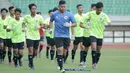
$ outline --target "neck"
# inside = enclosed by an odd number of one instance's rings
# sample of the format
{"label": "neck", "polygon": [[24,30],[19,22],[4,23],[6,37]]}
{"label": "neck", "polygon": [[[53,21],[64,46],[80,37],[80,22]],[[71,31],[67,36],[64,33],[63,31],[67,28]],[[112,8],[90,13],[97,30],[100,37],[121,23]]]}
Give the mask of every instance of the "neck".
{"label": "neck", "polygon": [[4,16],[2,16],[3,21],[6,17]]}
{"label": "neck", "polygon": [[78,12],[79,15],[82,16],[82,12]]}
{"label": "neck", "polygon": [[64,12],[65,11],[61,11],[59,12],[63,14]]}
{"label": "neck", "polygon": [[14,17],[14,14],[10,14],[11,17]]}
{"label": "neck", "polygon": [[31,15],[33,18],[36,14],[35,13],[31,13]]}
{"label": "neck", "polygon": [[100,13],[96,12],[97,15],[100,15]]}

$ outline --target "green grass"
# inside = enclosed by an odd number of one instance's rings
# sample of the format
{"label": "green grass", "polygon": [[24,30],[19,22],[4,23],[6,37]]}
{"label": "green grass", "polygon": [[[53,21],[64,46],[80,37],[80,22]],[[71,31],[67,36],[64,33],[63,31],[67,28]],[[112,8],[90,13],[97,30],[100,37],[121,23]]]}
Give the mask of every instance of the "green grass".
{"label": "green grass", "polygon": [[[103,49],[102,51],[102,55],[100,61],[98,65],[98,69],[94,70],[93,70],[91,66],[92,66],[91,63],[91,54],[89,51],[88,55],[87,60],[87,65],[86,69],[88,70],[92,70],[89,72],[80,72],[83,73],[130,73],[130,50],[116,49]],[[42,53],[42,58],[34,59],[34,64],[36,69],[34,70],[30,70],[29,66],[28,68],[28,63],[27,61],[23,61],[23,67],[15,68],[14,69],[14,65],[8,65],[7,58],[4,64],[0,64],[0,73],[60,73],[57,69],[56,64],[56,60],[53,62],[52,62],[48,59],[45,58],[45,49]],[[83,68],[78,66],[79,62],[79,50],[76,55],[75,63],[73,65],[71,62],[71,56],[69,56],[68,60],[68,64],[65,64],[64,68]],[[23,59],[27,59],[27,50],[25,50],[24,57]],[[69,72],[71,71],[65,73],[79,73],[78,71],[76,72]]]}

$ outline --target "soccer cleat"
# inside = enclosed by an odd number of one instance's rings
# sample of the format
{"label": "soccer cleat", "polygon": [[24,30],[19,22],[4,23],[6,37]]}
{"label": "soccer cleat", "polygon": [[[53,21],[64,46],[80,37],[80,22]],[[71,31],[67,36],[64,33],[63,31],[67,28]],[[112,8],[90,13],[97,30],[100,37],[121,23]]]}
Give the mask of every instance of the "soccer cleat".
{"label": "soccer cleat", "polygon": [[57,66],[57,69],[60,70],[60,66]]}
{"label": "soccer cleat", "polygon": [[82,65],[85,69],[86,67],[86,63],[84,61]]}
{"label": "soccer cleat", "polygon": [[22,62],[23,61],[19,60],[19,66],[22,66]]}
{"label": "soccer cleat", "polygon": [[94,69],[97,69],[97,64],[96,63],[92,65],[93,70]]}
{"label": "soccer cleat", "polygon": [[65,70],[63,69],[62,68],[61,73],[65,73]]}
{"label": "soccer cleat", "polygon": [[18,68],[18,65],[15,65],[15,68]]}
{"label": "soccer cleat", "polygon": [[79,65],[79,66],[83,66],[83,62],[82,61]]}
{"label": "soccer cleat", "polygon": [[35,69],[33,65],[29,64],[28,65],[33,71]]}

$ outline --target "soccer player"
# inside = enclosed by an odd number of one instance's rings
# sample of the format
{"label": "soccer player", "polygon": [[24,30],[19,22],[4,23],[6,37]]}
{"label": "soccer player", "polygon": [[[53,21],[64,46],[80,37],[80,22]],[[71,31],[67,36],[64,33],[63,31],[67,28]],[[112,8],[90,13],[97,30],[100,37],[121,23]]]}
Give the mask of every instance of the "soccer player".
{"label": "soccer player", "polygon": [[72,64],[74,62],[75,54],[78,47],[79,44],[80,46],[80,50],[81,48],[80,55],[80,63],[82,63],[83,59],[83,47],[82,43],[83,35],[83,28],[80,27],[80,22],[83,16],[84,16],[83,12],[83,8],[82,4],[78,4],[77,7],[78,12],[75,16],[77,26],[74,28],[75,34],[74,32],[75,38],[75,39],[73,43],[74,44],[74,48],[72,50]]}
{"label": "soccer player", "polygon": [[90,21],[90,23],[89,27],[85,25],[86,26],[81,26],[87,30],[85,31],[89,30],[90,32],[90,38],[92,53],[92,62],[93,66],[92,64],[93,69],[96,69],[97,68],[97,64],[100,58],[102,45],[103,41],[103,37],[105,26],[106,25],[110,24],[111,22],[109,18],[106,14],[102,12],[103,7],[103,3],[102,2],[98,2],[96,5],[96,10],[94,11],[89,12],[86,18],[86,21]]}
{"label": "soccer player", "polygon": [[40,24],[43,24],[43,19],[41,15],[37,15],[36,12],[36,8],[38,7],[34,4],[29,4],[28,6],[31,13],[25,16],[24,18],[24,22],[26,25],[26,37],[27,47],[29,52],[28,53],[29,67],[32,69],[34,69],[33,58],[35,55],[36,53],[37,55],[37,50],[39,45],[40,35],[39,31],[40,27]]}
{"label": "soccer player", "polygon": [[[54,26],[51,28],[53,29],[46,29],[46,33],[47,45],[46,56],[48,59],[49,48],[50,50],[50,57],[53,62],[55,50],[54,34]],[[49,16],[45,21],[44,23],[47,25],[49,25],[50,19],[51,14],[52,15],[53,10],[49,10],[48,12]],[[49,31],[51,30],[51,32]]]}
{"label": "soccer player", "polygon": [[[13,48],[11,38],[12,34],[12,30],[11,32],[7,32],[6,35],[6,43],[4,45],[3,58],[4,60],[6,53],[7,48],[8,50],[8,58],[10,66],[12,63],[12,46]],[[9,12],[10,14],[7,18],[7,27],[14,18],[14,12],[15,14],[14,10],[15,10],[14,6],[10,6],[9,8]]]}
{"label": "soccer player", "polygon": [[[39,55],[39,59],[41,56],[41,52],[44,46],[45,46],[44,43],[44,35],[45,29],[42,28],[42,24],[40,24],[41,28],[39,30],[40,34],[40,38],[39,47],[39,53],[38,51]],[[41,15],[41,12],[37,12],[37,14]]]}
{"label": "soccer player", "polygon": [[7,31],[12,31],[12,35],[11,39],[13,44],[13,58],[14,64],[16,68],[18,67],[18,63],[19,61],[19,66],[22,66],[22,61],[21,60],[23,56],[24,43],[25,39],[25,32],[24,34],[25,29],[23,27],[23,19],[21,17],[21,11],[22,13],[21,9],[17,8],[15,10],[15,19],[11,21],[9,25],[7,27]]}
{"label": "soccer player", "polygon": [[[82,59],[81,65],[84,67],[86,67],[86,59],[89,48],[91,43],[90,42],[90,34],[89,30],[86,30],[86,28],[83,32],[83,44],[84,48],[83,46],[84,49],[82,51],[84,52],[80,55],[83,55],[81,59]],[[86,18],[89,12],[88,12],[85,14],[84,15],[81,20],[80,23],[81,21],[80,26],[82,28],[83,28],[89,25],[87,24],[86,19]],[[91,11],[94,11],[96,8],[96,4],[92,4],[91,7]]]}
{"label": "soccer player", "polygon": [[[64,0],[60,0],[62,1],[59,1],[59,10],[53,13],[52,14],[51,18],[50,19],[50,24],[49,24],[51,29],[52,29],[53,21],[55,22],[54,25],[55,26],[54,33],[54,37],[57,50],[58,53],[57,58],[57,62],[60,68],[60,71],[63,73],[65,73],[65,70],[63,68],[63,51],[64,49],[68,49],[70,42],[70,41],[69,27],[75,27],[76,26],[75,22],[76,24],[76,21],[74,17],[70,12],[66,11],[66,2]],[[72,24],[69,23],[72,22]]]}
{"label": "soccer player", "polygon": [[5,52],[3,48],[5,43],[6,35],[6,29],[5,29],[7,25],[7,16],[6,18],[8,11],[6,8],[2,8],[1,11],[0,25],[0,63],[2,63],[4,59],[4,55],[2,55],[6,53]]}

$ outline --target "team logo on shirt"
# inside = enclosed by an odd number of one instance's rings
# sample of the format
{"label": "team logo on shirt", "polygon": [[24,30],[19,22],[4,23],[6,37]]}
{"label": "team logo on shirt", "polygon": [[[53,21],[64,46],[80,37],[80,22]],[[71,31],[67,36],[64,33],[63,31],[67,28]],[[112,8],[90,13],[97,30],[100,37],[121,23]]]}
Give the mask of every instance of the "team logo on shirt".
{"label": "team logo on shirt", "polygon": [[100,18],[100,20],[103,20],[103,18]]}
{"label": "team logo on shirt", "polygon": [[64,16],[64,19],[68,19],[68,16]]}

